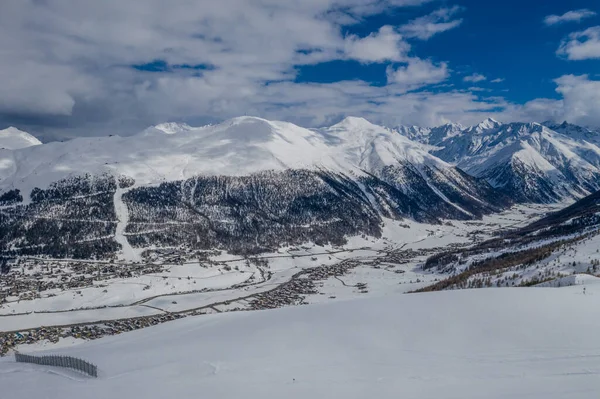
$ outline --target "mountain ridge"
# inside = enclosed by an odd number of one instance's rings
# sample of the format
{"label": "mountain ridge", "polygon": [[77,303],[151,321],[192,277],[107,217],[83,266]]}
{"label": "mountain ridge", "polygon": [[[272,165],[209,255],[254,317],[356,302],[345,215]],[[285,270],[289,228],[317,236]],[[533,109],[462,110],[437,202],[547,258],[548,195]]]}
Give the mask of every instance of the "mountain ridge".
{"label": "mountain ridge", "polygon": [[[512,196],[519,202],[535,202],[540,203],[561,201],[567,199],[576,199],[600,189],[600,142],[600,134],[589,129],[566,123],[556,125],[549,123],[524,122],[502,123],[489,118],[482,122],[459,131],[437,134],[435,129],[424,130],[419,134],[411,134],[427,146],[430,153],[474,176],[484,179],[493,186],[502,190]],[[410,135],[412,131],[399,128],[398,133]]]}
{"label": "mountain ridge", "polygon": [[17,254],[50,254],[54,256],[111,256],[122,251],[137,259],[136,251],[151,247],[182,245],[192,249],[222,248],[238,253],[253,253],[305,242],[342,244],[346,237],[362,234],[378,236],[385,218],[398,219],[408,218],[437,224],[443,219],[476,219],[510,205],[512,201],[482,180],[471,176],[429,153],[425,147],[398,134],[394,131],[359,118],[348,118],[329,128],[306,129],[287,122],[271,121],[254,117],[239,117],[217,124],[197,128],[176,124],[162,125],[128,137],[82,138],[0,153],[2,163],[9,166],[0,175],[0,207],[5,208],[0,226],[2,251]]}

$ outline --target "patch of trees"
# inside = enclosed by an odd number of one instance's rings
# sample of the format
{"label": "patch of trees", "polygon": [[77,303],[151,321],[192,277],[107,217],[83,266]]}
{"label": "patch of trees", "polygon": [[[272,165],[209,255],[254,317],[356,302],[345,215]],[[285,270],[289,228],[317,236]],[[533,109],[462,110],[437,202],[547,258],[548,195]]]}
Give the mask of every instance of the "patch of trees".
{"label": "patch of trees", "polygon": [[455,252],[445,252],[430,256],[426,261],[423,267],[424,271],[432,268],[437,268],[445,266],[452,263],[458,262],[460,258]]}
{"label": "patch of trees", "polygon": [[78,196],[88,196],[103,192],[115,192],[117,184],[114,178],[109,175],[104,175],[96,176],[88,174],[81,175],[67,178],[51,183],[47,189],[34,188],[31,193],[31,198],[32,202],[62,201]]}
{"label": "patch of trees", "polygon": [[44,255],[59,258],[98,258],[111,255],[120,248],[113,237],[116,229],[117,218],[114,209],[113,196],[116,189],[116,179],[111,176],[98,176],[84,175],[55,182],[46,189],[35,188],[31,194],[32,202],[27,205],[19,205],[5,209],[0,214],[0,254],[13,256],[18,255]]}
{"label": "patch of trees", "polygon": [[519,265],[528,266],[545,259],[561,246],[570,244],[586,238],[585,235],[573,239],[557,241],[547,245],[536,248],[532,248],[515,252],[504,253],[496,257],[487,259],[472,263],[466,270],[434,284],[415,291],[416,292],[425,292],[438,291],[455,288],[462,288],[466,286],[470,278],[478,274],[485,273],[497,273]]}
{"label": "patch of trees", "polygon": [[123,198],[130,211],[130,223],[126,229],[130,243],[138,248],[153,245],[177,246],[181,245],[194,250],[217,248],[240,254],[254,254],[272,250],[282,245],[296,245],[311,241],[319,245],[340,245],[346,242],[346,237],[363,233],[378,237],[381,233],[381,219],[357,184],[346,177],[329,173],[299,170],[289,170],[281,172],[266,172],[244,177],[220,176],[201,176],[181,182],[168,182],[156,187],[138,187],[126,193]]}
{"label": "patch of trees", "polygon": [[23,197],[18,189],[13,189],[15,190],[10,190],[0,194],[0,206],[14,205],[23,201]]}
{"label": "patch of trees", "polygon": [[483,254],[509,247],[522,247],[542,240],[555,239],[560,237],[578,234],[584,234],[591,229],[600,226],[600,191],[581,200],[575,204],[522,228],[502,232],[497,237],[458,252],[454,251],[433,255],[426,260],[424,268],[428,269],[436,267],[441,268],[452,264],[461,259],[466,259],[474,255]]}

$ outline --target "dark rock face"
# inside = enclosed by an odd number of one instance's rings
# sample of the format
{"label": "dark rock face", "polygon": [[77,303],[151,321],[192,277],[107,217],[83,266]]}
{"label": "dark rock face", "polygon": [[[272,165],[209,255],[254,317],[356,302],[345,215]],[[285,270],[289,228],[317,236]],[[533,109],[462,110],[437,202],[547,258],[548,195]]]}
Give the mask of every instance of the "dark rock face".
{"label": "dark rock face", "polygon": [[483,180],[477,179],[456,168],[443,169],[427,166],[421,167],[422,174],[411,164],[398,166],[388,166],[382,170],[381,179],[404,192],[421,211],[427,213],[429,217],[420,217],[418,213],[408,212],[409,216],[418,221],[431,221],[431,217],[438,219],[467,219],[480,218],[486,214],[499,211],[513,203],[508,196],[496,190]]}

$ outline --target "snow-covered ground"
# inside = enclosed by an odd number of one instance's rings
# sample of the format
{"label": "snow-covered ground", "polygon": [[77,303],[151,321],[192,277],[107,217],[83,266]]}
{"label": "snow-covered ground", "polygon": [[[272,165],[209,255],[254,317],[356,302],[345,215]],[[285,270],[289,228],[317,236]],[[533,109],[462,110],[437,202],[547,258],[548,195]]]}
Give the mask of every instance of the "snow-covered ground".
{"label": "snow-covered ground", "polygon": [[[167,181],[175,181],[201,175],[225,175],[240,176],[261,171],[294,168],[321,168],[360,174],[385,165],[405,161],[418,165],[429,165],[445,169],[451,166],[428,153],[422,146],[384,127],[372,124],[361,118],[349,118],[331,127],[318,130],[310,130],[285,122],[271,121],[254,117],[237,117],[219,124],[194,128],[178,125],[158,126],[128,137],[111,137],[83,138],[28,147],[7,144],[8,148],[14,147],[19,150],[0,153],[0,188],[19,188],[24,192],[29,192],[35,187],[45,188],[48,184],[66,177],[82,173],[123,175],[132,178],[140,185],[152,185]],[[4,141],[0,134],[0,145]]]}
{"label": "snow-covered ground", "polygon": [[36,397],[70,399],[120,397],[149,399],[170,397],[285,398],[477,398],[586,399],[600,397],[600,349],[598,345],[600,284],[589,284],[585,295],[581,287],[468,290],[406,295],[390,295],[383,298],[344,301],[266,311],[228,313],[188,318],[71,347],[62,347],[39,352],[39,348],[22,348],[26,352],[64,354],[83,358],[99,366],[99,378],[93,379],[68,370],[17,363],[10,357],[0,359],[0,385],[3,399],[22,399]]}
{"label": "snow-covered ground", "polygon": [[39,140],[30,134],[26,132],[20,130],[14,127],[9,127],[0,131],[0,149],[12,150],[26,148],[32,146],[39,145],[43,144]]}
{"label": "snow-covered ground", "polygon": [[[299,270],[338,263],[346,258],[365,262],[340,279],[347,285],[332,277],[317,286],[322,295],[312,295],[307,298],[308,303],[353,298],[357,296],[381,296],[414,290],[431,283],[444,276],[421,272],[418,268],[428,255],[415,256],[405,263],[384,263],[375,268],[368,262],[384,255],[391,250],[442,250],[453,244],[465,244],[490,237],[493,232],[506,228],[522,226],[545,214],[551,207],[531,205],[515,207],[503,213],[488,216],[480,221],[453,221],[439,225],[420,224],[410,221],[387,221],[381,239],[352,237],[344,248],[322,247],[309,244],[292,248],[281,248],[278,252],[260,255],[267,264],[262,270],[271,274],[270,279],[264,282],[259,268],[242,257],[225,253],[211,258],[214,263],[198,262],[165,265],[165,272],[101,281],[88,288],[59,289],[44,291],[39,299],[19,301],[9,297],[9,302],[0,305],[0,332],[41,326],[60,325],[156,314],[166,311],[183,311],[266,291],[286,282]],[[368,293],[362,293],[353,286],[359,283],[366,283]],[[99,307],[99,309],[77,310],[75,309]],[[39,311],[60,313],[30,313]]]}
{"label": "snow-covered ground", "polygon": [[129,221],[129,214],[128,209],[122,198],[123,196],[128,190],[117,186],[113,199],[115,210],[118,220],[115,233],[115,241],[120,244],[122,249],[120,254],[123,259],[127,261],[133,262],[141,260],[140,251],[138,250],[134,250],[130,244],[125,234],[126,227]]}
{"label": "snow-covered ground", "polygon": [[513,271],[507,271],[491,278],[492,284],[506,285],[507,283],[517,285],[534,281],[541,281],[555,279],[557,280],[547,283],[552,286],[557,285],[572,285],[576,283],[575,275],[579,273],[590,273],[596,275],[600,275],[600,235],[597,234],[575,243],[563,246],[546,258],[531,265],[524,267],[517,272]]}

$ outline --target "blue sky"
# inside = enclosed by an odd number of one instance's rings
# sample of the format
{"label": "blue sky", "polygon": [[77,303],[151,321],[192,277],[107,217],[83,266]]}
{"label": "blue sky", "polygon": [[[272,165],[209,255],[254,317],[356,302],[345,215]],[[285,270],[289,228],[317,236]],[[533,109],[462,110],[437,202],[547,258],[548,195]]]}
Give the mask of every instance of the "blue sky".
{"label": "blue sky", "polygon": [[519,0],[491,1],[469,0],[256,0],[143,0],[94,2],[90,0],[7,0],[0,2],[0,129],[11,124],[51,141],[85,135],[132,134],[152,124],[173,120],[202,125],[241,115],[251,115],[294,122],[308,127],[331,124],[350,114],[388,125],[407,124],[430,126],[452,121],[470,125],[489,116],[505,121],[567,120],[584,125],[600,126],[600,6],[591,0]]}
{"label": "blue sky", "polygon": [[[556,55],[557,45],[564,37],[577,29],[600,24],[600,15],[588,17],[579,22],[563,23],[548,26],[542,23],[546,15],[563,14],[571,10],[587,9],[600,11],[600,6],[595,0],[575,0],[567,2],[563,0],[508,0],[500,1],[463,0],[451,2],[432,2],[422,7],[403,9],[369,18],[364,22],[344,28],[347,32],[365,36],[382,25],[402,25],[415,18],[444,6],[458,5],[463,9],[456,15],[463,20],[460,26],[433,37],[429,40],[413,42],[413,51],[417,56],[447,62],[455,72],[446,82],[464,89],[475,86],[490,89],[492,93],[502,96],[514,102],[523,104],[536,98],[543,97],[559,99],[553,79],[566,74],[600,74],[600,58],[573,62]],[[385,84],[385,64],[363,64],[353,61],[318,64],[300,67],[297,81],[332,82],[341,79],[361,79],[377,84]],[[476,73],[486,76],[488,81],[473,84],[463,81],[464,76]],[[494,79],[505,79],[500,83],[489,83]]]}

